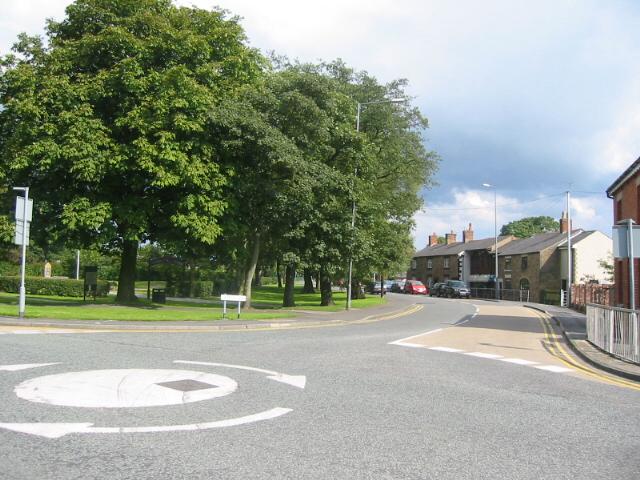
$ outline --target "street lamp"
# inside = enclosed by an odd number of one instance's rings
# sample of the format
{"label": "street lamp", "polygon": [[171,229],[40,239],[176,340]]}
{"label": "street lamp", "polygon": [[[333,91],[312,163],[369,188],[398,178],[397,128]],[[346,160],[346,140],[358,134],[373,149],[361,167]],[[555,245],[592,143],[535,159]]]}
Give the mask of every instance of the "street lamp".
{"label": "street lamp", "polygon": [[493,189],[494,193],[494,239],[495,243],[494,247],[495,259],[495,298],[499,300],[498,281],[498,246],[497,223],[497,191],[495,185],[487,183],[482,184],[483,187]]}
{"label": "street lamp", "polygon": [[[407,100],[399,98],[400,99],[384,99],[367,102],[357,102],[356,128],[356,132],[359,133],[360,125],[360,115],[362,107],[368,105],[388,103],[405,103]],[[346,310],[350,310],[351,306],[352,278],[353,260],[353,234],[352,236],[350,250],[348,274],[347,297]],[[352,210],[351,229],[353,233],[355,229],[355,223],[356,205],[353,184],[352,186]],[[357,164],[354,169],[354,182],[358,171]]]}

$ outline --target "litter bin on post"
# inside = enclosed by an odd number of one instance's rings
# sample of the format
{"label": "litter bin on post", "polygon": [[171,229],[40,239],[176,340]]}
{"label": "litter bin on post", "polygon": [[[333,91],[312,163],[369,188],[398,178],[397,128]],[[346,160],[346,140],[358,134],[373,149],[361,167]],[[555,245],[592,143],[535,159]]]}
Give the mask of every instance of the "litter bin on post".
{"label": "litter bin on post", "polygon": [[166,292],[164,288],[153,288],[152,291],[152,297],[151,299],[153,303],[162,303],[162,304],[166,303]]}

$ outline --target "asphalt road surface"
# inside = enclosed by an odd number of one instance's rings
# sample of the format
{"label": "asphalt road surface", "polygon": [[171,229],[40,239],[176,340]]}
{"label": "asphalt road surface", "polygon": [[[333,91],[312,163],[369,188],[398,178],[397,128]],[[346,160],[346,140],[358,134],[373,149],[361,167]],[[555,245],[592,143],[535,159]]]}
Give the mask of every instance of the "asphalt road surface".
{"label": "asphalt road surface", "polygon": [[7,333],[0,336],[0,478],[7,479],[460,479],[640,479],[640,386],[594,371],[577,363],[558,339],[552,324],[535,312],[515,305],[490,302],[403,297],[401,301],[421,303],[422,309],[407,316],[381,321],[341,326],[240,332],[146,333]]}

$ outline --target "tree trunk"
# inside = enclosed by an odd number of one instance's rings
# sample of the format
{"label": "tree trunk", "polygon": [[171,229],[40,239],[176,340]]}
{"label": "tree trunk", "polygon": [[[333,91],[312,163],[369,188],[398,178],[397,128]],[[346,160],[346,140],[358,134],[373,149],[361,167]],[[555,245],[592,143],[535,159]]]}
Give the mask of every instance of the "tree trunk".
{"label": "tree trunk", "polygon": [[138,240],[124,240],[122,249],[120,270],[118,284],[118,289],[115,302],[122,303],[134,302],[138,299],[135,295],[136,263],[138,250]]}
{"label": "tree trunk", "polygon": [[385,293],[386,293],[384,289],[384,278],[382,273],[381,272],[380,277],[381,292],[380,295],[382,297],[384,297]]}
{"label": "tree trunk", "polygon": [[256,270],[256,272],[254,276],[253,285],[255,287],[261,287],[262,285],[262,277],[264,272],[262,268]]}
{"label": "tree trunk", "polygon": [[244,279],[244,294],[247,298],[244,304],[244,309],[248,309],[251,308],[251,303],[252,281],[257,265],[259,256],[260,248],[260,233],[256,233],[254,239],[252,255],[250,261],[249,265],[246,271],[246,275]]}
{"label": "tree trunk", "polygon": [[282,278],[280,269],[280,265],[279,261],[276,261],[276,268],[277,284],[279,289],[281,289],[283,287],[282,282]]}
{"label": "tree trunk", "polygon": [[294,289],[295,275],[295,263],[292,262],[287,264],[285,272],[285,285],[283,301],[283,307],[294,307],[295,305]]}
{"label": "tree trunk", "polygon": [[303,293],[311,293],[311,294],[315,293],[315,291],[313,281],[313,276],[311,270],[305,267],[304,272],[304,284]]}
{"label": "tree trunk", "polygon": [[357,299],[364,299],[365,297],[362,287],[361,282],[358,280],[354,279],[353,281],[352,279],[352,285],[351,298],[352,300]]}
{"label": "tree trunk", "polygon": [[319,278],[320,280],[321,306],[325,306],[334,305],[335,303],[332,296],[331,279],[327,271],[322,267],[321,268]]}

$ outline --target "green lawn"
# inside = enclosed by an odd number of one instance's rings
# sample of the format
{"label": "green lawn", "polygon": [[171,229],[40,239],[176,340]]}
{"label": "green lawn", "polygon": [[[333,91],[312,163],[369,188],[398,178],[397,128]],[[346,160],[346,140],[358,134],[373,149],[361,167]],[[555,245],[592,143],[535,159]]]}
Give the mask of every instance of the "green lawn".
{"label": "green lawn", "polygon": [[[50,296],[27,295],[26,318],[45,318],[87,320],[110,320],[169,321],[183,321],[222,320],[222,309],[219,303],[199,303],[191,299],[167,300],[166,304],[154,304],[145,298],[141,298],[132,305],[116,305],[114,296],[89,299],[85,302],[82,298]],[[283,289],[272,286],[253,288],[251,312],[241,312],[241,320],[265,320],[279,318],[288,318],[296,315],[290,310],[307,310],[332,312],[344,310],[346,301],[346,292],[334,292],[335,306],[320,307],[320,294],[302,294],[302,287],[296,287],[295,292],[296,306],[289,309],[282,308]],[[0,316],[17,316],[18,294],[0,293]],[[364,308],[384,304],[387,300],[378,296],[368,295],[365,299],[352,301],[352,308]],[[235,319],[236,302],[229,302],[227,306],[230,318]],[[208,300],[219,302],[219,297],[213,297]]]}
{"label": "green lawn", "polygon": [[[333,292],[333,297],[335,305],[324,307],[320,307],[320,293],[310,294],[306,294],[302,293],[302,287],[294,287],[296,306],[291,309],[304,310],[333,311],[339,311],[345,309],[347,295],[346,291],[338,292]],[[255,287],[252,291],[252,300],[254,308],[283,308],[282,304],[284,289],[276,286]],[[386,299],[381,297],[368,294],[366,299],[352,300],[352,308],[365,308],[380,305],[386,303]]]}
{"label": "green lawn", "polygon": [[[101,298],[84,302],[80,299],[66,297],[38,296],[27,295],[26,304],[26,318],[44,318],[84,320],[158,321],[187,321],[222,320],[222,308],[210,305],[184,302],[169,302],[165,305],[152,304],[144,298],[134,305],[115,305],[113,297]],[[0,293],[0,316],[18,316],[18,296],[14,294]],[[241,313],[241,320],[263,320],[293,317],[294,313],[283,311],[251,312]],[[229,312],[229,319],[236,319],[235,311],[230,307]]]}

